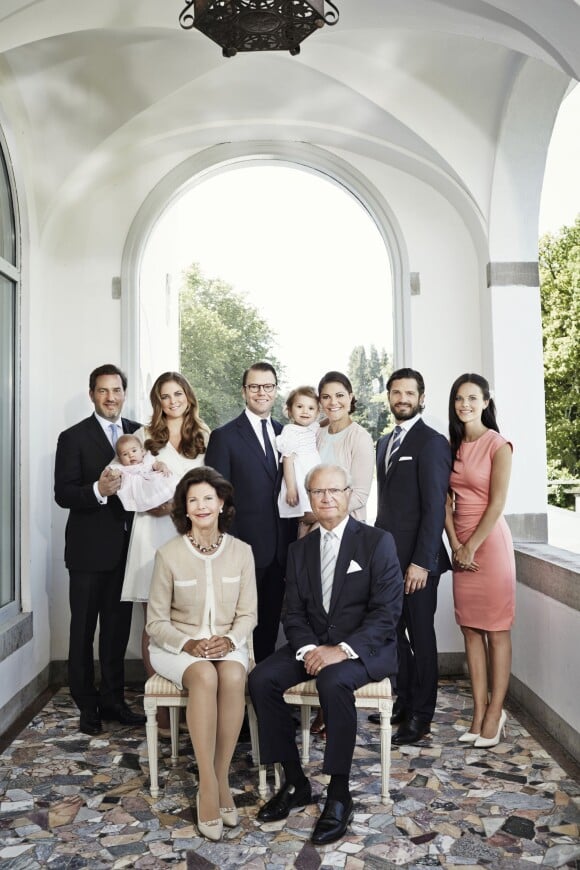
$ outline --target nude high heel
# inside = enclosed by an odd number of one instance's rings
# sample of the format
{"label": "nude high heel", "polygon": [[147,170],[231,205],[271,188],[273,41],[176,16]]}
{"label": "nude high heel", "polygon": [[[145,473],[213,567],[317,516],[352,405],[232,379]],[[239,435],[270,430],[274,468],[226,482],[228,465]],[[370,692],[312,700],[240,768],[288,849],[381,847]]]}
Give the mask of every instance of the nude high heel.
{"label": "nude high heel", "polygon": [[469,744],[474,744],[480,737],[480,733],[467,732],[463,732],[458,738],[458,742]]}
{"label": "nude high heel", "polygon": [[488,748],[497,745],[500,741],[500,737],[503,733],[505,737],[505,726],[507,719],[507,715],[504,709],[502,711],[499,723],[498,729],[494,737],[490,738],[484,738],[479,735],[473,744],[475,748]]}
{"label": "nude high heel", "polygon": [[199,798],[199,791],[196,795],[197,825],[200,834],[210,840],[217,841],[221,840],[223,832],[223,822],[221,817],[218,819],[206,821],[205,822],[200,819]]}

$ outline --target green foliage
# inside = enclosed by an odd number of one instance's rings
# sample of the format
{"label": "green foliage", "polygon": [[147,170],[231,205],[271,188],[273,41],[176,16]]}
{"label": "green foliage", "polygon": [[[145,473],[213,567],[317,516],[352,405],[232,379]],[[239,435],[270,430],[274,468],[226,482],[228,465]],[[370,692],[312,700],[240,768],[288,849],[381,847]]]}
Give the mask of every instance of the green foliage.
{"label": "green foliage", "polygon": [[385,432],[388,427],[390,413],[385,391],[385,384],[392,367],[387,354],[384,349],[379,353],[375,346],[371,345],[368,356],[363,345],[354,347],[350,354],[347,373],[352,384],[357,403],[356,411],[352,415],[354,420],[367,429],[375,441]]}
{"label": "green foliage", "polygon": [[185,274],[180,294],[180,369],[191,383],[198,399],[201,416],[212,429],[235,417],[244,406],[241,387],[243,371],[255,362],[265,360],[271,363],[282,377],[281,366],[273,352],[276,336],[255,307],[246,301],[245,297],[224,281],[205,277],[198,264],[193,263]]}
{"label": "green foliage", "polygon": [[[539,252],[543,338],[548,474],[550,479],[580,479],[580,215],[572,226],[562,227],[558,234],[546,234],[540,239]],[[563,486],[551,490],[550,502],[562,506],[571,507],[572,498]]]}

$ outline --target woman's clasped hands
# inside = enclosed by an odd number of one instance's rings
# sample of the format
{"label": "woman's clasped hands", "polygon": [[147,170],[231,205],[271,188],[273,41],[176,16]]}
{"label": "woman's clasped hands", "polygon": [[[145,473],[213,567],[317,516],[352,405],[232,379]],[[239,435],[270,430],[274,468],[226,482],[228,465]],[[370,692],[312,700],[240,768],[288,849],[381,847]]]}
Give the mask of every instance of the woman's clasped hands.
{"label": "woman's clasped hands", "polygon": [[183,647],[183,651],[198,658],[205,658],[209,659],[222,658],[228,653],[232,651],[233,645],[229,637],[215,635],[208,638],[195,639],[188,640]]}
{"label": "woman's clasped hands", "polygon": [[453,560],[462,570],[475,571],[479,570],[479,565],[474,559],[474,552],[466,544],[462,544],[453,551]]}

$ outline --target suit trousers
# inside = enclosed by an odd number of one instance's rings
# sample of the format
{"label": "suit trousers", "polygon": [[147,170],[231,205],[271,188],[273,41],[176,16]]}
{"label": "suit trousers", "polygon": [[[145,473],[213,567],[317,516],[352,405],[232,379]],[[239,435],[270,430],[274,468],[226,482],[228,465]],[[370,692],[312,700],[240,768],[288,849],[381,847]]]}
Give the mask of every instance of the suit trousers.
{"label": "suit trousers", "polygon": [[276,559],[267,567],[256,571],[256,579],[258,606],[257,623],[253,633],[254,656],[257,663],[265,659],[274,652],[279,631],[281,614],[285,590],[285,571]]}
{"label": "suit trousers", "polygon": [[399,661],[399,668],[397,678],[397,694],[400,705],[410,714],[415,714],[426,722],[431,722],[435,711],[437,694],[438,674],[437,647],[434,620],[437,603],[438,576],[429,575],[425,588],[404,597],[402,614],[397,629],[397,638]]}
{"label": "suit trousers", "polygon": [[[294,761],[299,763],[295,726],[290,706],[283,699],[284,690],[311,677],[306,672],[303,663],[296,660],[294,651],[287,644],[254,668],[249,675],[249,689],[257,716],[259,729],[260,756],[262,763]],[[315,680],[326,727],[326,738],[323,765],[323,772],[330,775],[349,775],[355,746],[357,729],[357,713],[354,700],[354,691],[372,680],[360,659],[350,659],[324,668]]]}
{"label": "suit trousers", "polygon": [[[70,571],[69,597],[71,614],[68,669],[71,694],[79,709],[110,707],[124,701],[124,660],[131,627],[132,602],[121,602],[120,597],[123,583],[126,549],[117,567],[110,571],[90,572]],[[96,688],[95,681],[93,645],[97,622],[99,620],[99,657],[101,673],[100,691]]]}

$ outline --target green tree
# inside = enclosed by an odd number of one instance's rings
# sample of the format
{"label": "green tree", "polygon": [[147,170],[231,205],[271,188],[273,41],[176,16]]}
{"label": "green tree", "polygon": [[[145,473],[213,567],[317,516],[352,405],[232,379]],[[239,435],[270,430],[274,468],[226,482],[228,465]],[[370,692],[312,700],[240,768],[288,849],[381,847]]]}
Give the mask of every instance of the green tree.
{"label": "green tree", "polygon": [[[580,214],[572,226],[564,226],[557,234],[546,234],[540,239],[539,253],[543,339],[548,474],[551,479],[580,479],[580,224]],[[550,500],[562,506],[571,506],[572,496],[560,488],[552,493]]]}
{"label": "green tree", "polygon": [[388,356],[384,349],[380,353],[374,345],[370,346],[368,355],[363,345],[359,345],[354,347],[350,354],[347,372],[352,384],[357,403],[356,410],[353,415],[353,419],[366,429],[376,441],[383,434],[387,427],[389,419],[389,413],[388,404],[385,393],[385,385],[390,369],[390,364]]}
{"label": "green tree", "polygon": [[180,291],[180,366],[183,373],[193,385],[199,403],[201,416],[212,429],[238,415],[243,405],[241,382],[243,371],[254,362],[264,360],[271,362],[277,370],[280,379],[282,373],[280,364],[274,353],[276,335],[261,316],[257,308],[249,303],[243,294],[236,292],[232,286],[221,280],[204,276],[198,264],[194,262],[184,275],[184,283]]}

